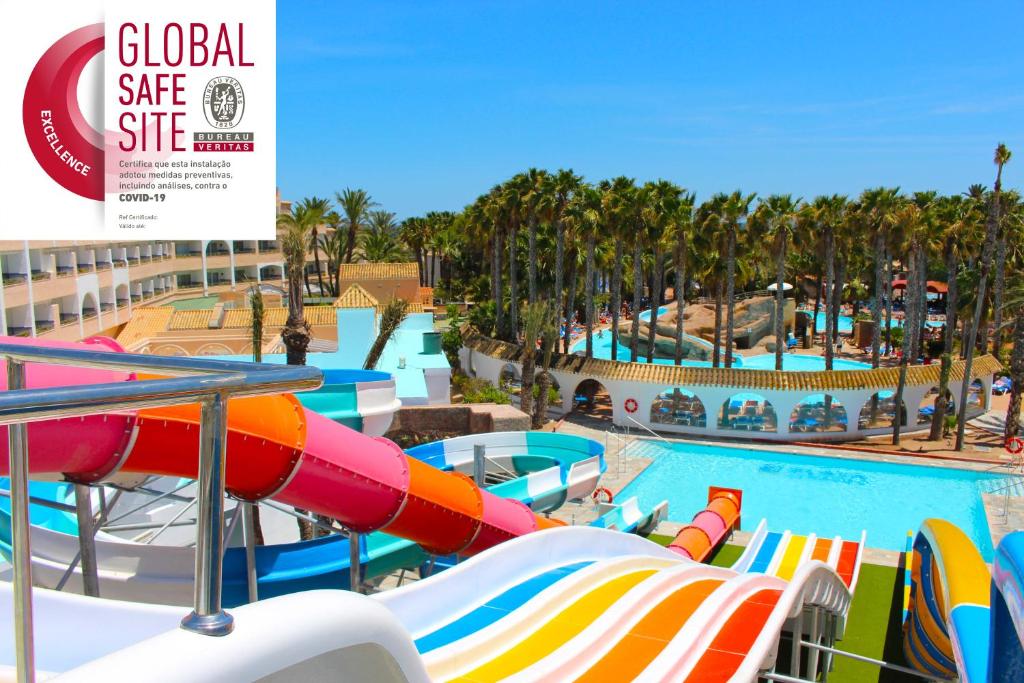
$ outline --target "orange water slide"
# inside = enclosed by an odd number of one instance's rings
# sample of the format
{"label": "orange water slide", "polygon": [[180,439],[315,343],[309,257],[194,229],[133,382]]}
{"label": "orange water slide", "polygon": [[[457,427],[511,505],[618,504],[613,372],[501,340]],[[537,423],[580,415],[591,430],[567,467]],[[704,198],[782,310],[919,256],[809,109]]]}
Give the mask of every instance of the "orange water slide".
{"label": "orange water slide", "polygon": [[707,507],[696,514],[690,524],[684,527],[669,545],[669,549],[685,557],[701,562],[706,560],[714,548],[718,546],[732,530],[739,527],[742,496],[742,490],[716,487],[709,487]]}

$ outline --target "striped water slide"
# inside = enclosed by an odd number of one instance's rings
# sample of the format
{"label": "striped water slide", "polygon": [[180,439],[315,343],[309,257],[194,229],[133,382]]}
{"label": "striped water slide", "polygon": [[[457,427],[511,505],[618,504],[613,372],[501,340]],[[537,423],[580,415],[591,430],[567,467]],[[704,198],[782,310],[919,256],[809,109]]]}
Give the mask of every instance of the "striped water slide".
{"label": "striped water slide", "polygon": [[[700,564],[637,538],[580,527],[555,530],[513,541],[430,581],[430,593],[447,608],[430,610],[426,604],[426,586],[412,586],[377,596],[411,631],[432,680],[491,681],[632,680],[726,680],[725,670],[757,669],[775,643],[787,615],[803,597],[820,598],[840,616],[848,608],[850,591],[837,574],[821,562],[808,562],[796,571],[789,583],[776,576],[746,573]],[[762,627],[770,622],[774,630],[770,639],[762,639]],[[460,587],[457,606],[445,598]],[[633,539],[633,546],[615,548],[623,539]],[[499,564],[502,556],[509,558],[510,566]],[[819,590],[808,588],[809,584],[828,586]],[[520,560],[524,555],[536,558],[534,562]],[[673,677],[679,670],[691,673]]]}

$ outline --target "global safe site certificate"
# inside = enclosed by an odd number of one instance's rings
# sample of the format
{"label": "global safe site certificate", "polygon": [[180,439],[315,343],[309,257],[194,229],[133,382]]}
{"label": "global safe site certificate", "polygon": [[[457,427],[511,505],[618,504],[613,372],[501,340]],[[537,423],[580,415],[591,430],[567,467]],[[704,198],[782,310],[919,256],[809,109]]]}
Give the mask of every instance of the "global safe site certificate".
{"label": "global safe site certificate", "polygon": [[27,167],[13,179],[23,195],[61,210],[61,220],[49,221],[31,237],[59,239],[273,239],[275,234],[276,19],[274,2],[176,0],[170,3],[142,3],[126,0],[107,0],[86,8],[75,2],[73,12],[43,15],[21,9],[21,21],[34,22],[25,51],[39,56],[24,77],[23,125],[26,139],[14,157]]}

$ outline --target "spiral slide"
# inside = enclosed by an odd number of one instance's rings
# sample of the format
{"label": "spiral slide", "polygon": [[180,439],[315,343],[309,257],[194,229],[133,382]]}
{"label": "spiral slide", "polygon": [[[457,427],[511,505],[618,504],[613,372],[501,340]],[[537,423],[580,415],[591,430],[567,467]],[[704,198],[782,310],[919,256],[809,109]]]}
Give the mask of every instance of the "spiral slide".
{"label": "spiral slide", "polygon": [[[402,452],[394,443],[384,439],[367,437],[303,408],[293,395],[285,395],[232,399],[228,413],[226,488],[236,498],[249,501],[272,497],[280,502],[331,517],[361,534],[384,529],[390,534],[414,541],[430,553],[471,555],[516,536],[559,525],[532,512],[525,504],[480,490],[465,474],[442,472]],[[118,473],[142,473],[195,479],[197,475],[199,410],[197,404],[144,410],[135,413],[52,420],[28,425],[31,475],[60,475],[84,483],[95,483]],[[25,366],[28,388],[137,380],[133,374],[92,369],[76,369],[32,363]],[[120,350],[112,340],[98,340],[88,345],[93,349]],[[36,341],[4,338],[4,342],[30,344]],[[6,474],[7,460],[4,456],[0,474]]]}
{"label": "spiral slide", "polygon": [[[492,495],[520,500],[537,512],[553,511],[569,499],[590,496],[604,467],[602,446],[596,442],[572,435],[511,432],[474,435],[441,441],[410,449],[408,453],[440,468],[470,471],[465,457],[455,456],[460,442],[469,439],[488,447],[488,459],[505,474],[514,471],[515,478],[487,487]],[[100,594],[109,598],[176,605],[190,605],[193,599],[194,552],[190,547],[127,542],[122,538],[99,532],[96,538]],[[257,546],[255,556],[260,598],[319,588],[349,588],[349,539],[334,535],[310,541]],[[61,583],[79,548],[75,515],[33,504],[31,513],[34,580],[38,586],[54,588]],[[361,576],[366,580],[422,565],[429,557],[415,543],[380,532],[359,535]],[[224,555],[223,604],[231,608],[249,601],[244,548],[230,546]],[[31,482],[33,497],[74,505],[73,487],[65,483]],[[6,499],[0,497],[0,554],[9,557],[9,522]],[[81,591],[81,568],[77,567],[65,590]],[[447,463],[428,456],[446,448],[451,452]],[[172,520],[176,507],[161,512],[161,519]],[[0,480],[0,488],[7,487],[6,480]]]}

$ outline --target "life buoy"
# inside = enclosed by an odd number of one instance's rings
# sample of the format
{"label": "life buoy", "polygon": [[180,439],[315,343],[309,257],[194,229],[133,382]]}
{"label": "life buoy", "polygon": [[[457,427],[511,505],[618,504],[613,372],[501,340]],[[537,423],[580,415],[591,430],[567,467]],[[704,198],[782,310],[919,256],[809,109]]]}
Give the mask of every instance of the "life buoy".
{"label": "life buoy", "polygon": [[614,499],[612,492],[606,487],[599,487],[594,490],[592,495],[592,499],[596,502],[601,502],[600,497],[603,492],[607,497],[607,503],[612,503]]}
{"label": "life buoy", "polygon": [[1005,448],[1010,454],[1019,454],[1024,452],[1024,440],[1017,437],[1011,437],[1006,441]]}
{"label": "life buoy", "polygon": [[636,413],[638,409],[638,402],[633,398],[627,398],[624,405],[626,411],[631,414]]}

